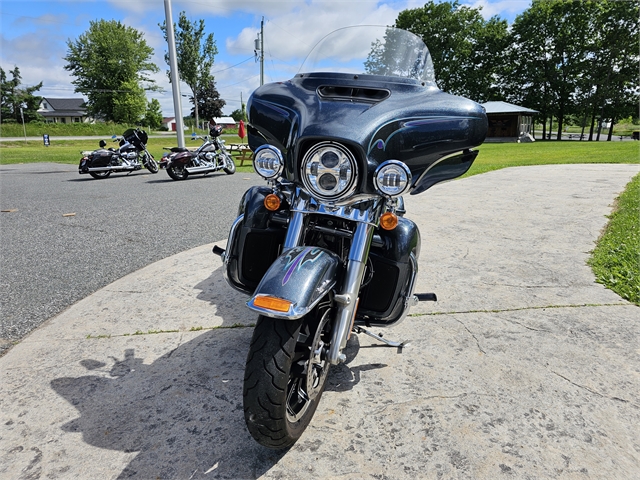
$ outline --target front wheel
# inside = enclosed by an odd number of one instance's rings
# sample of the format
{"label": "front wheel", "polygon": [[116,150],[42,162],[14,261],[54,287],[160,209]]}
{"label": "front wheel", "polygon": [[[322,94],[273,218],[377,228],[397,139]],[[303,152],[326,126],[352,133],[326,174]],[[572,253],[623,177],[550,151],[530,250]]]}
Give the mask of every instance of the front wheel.
{"label": "front wheel", "polygon": [[145,167],[152,173],[157,173],[159,169],[158,164],[155,160],[152,155],[148,154],[146,154],[146,158],[144,162]]}
{"label": "front wheel", "polygon": [[330,365],[326,358],[331,337],[330,309],[325,307],[316,309],[301,320],[283,320],[260,316],[254,331],[246,364],[243,393],[245,420],[249,431],[255,440],[265,447],[276,449],[288,448],[297,441],[311,421],[324,390]]}
{"label": "front wheel", "polygon": [[225,152],[224,155],[225,168],[223,169],[226,173],[230,175],[235,173],[236,171],[236,166],[231,156]]}

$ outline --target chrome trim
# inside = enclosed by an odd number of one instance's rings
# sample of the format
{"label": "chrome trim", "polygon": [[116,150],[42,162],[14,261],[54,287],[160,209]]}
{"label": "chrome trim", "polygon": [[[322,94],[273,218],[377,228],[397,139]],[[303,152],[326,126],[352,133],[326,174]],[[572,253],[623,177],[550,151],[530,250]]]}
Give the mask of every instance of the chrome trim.
{"label": "chrome trim", "polygon": [[[338,142],[332,141],[324,141],[314,145],[307,151],[302,160],[300,168],[300,176],[306,189],[322,200],[331,202],[332,201],[346,198],[351,196],[356,190],[360,173],[355,155],[344,145]],[[352,170],[352,177],[343,191],[332,195],[323,193],[319,188],[315,188],[306,172],[308,163],[318,152],[325,148],[332,148],[341,152],[348,161]],[[335,174],[325,172],[332,175],[335,179]],[[339,178],[336,179],[339,183]]]}
{"label": "chrome trim", "polygon": [[[284,159],[281,151],[275,147],[269,144],[265,144],[256,149],[253,156],[253,166],[257,173],[263,178],[268,180],[273,179],[279,177],[283,170],[284,166]],[[279,166],[277,170],[274,175],[269,176],[265,176],[261,174],[259,170],[256,166],[256,161],[259,156],[259,152],[264,150],[268,150],[275,154],[279,162]]]}
{"label": "chrome trim", "polygon": [[[312,196],[305,190],[298,188],[290,201],[291,205],[290,211],[305,214],[318,214],[338,217],[347,220],[374,225],[378,223],[381,207],[386,200],[378,195],[363,195],[356,198],[352,198],[350,202],[341,204],[323,203]],[[356,208],[361,204],[369,202],[373,204],[363,208]]]}
{"label": "chrome trim", "polygon": [[289,225],[287,229],[287,232],[283,246],[283,251],[302,244],[301,243],[303,233],[304,221],[304,213],[297,211],[293,211],[289,221]]}
{"label": "chrome trim", "polygon": [[[408,166],[403,162],[396,160],[389,160],[380,164],[375,171],[373,178],[374,185],[377,191],[383,195],[396,197],[402,195],[408,191],[411,187],[412,181],[412,175],[410,170]],[[396,165],[403,169],[407,177],[407,183],[403,190],[393,195],[388,194],[383,191],[380,187],[378,181],[378,175],[382,169],[389,165]]]}
{"label": "chrome trim", "polygon": [[[342,290],[339,294],[345,299],[357,298],[365,270],[369,248],[375,227],[366,223],[359,223],[356,228],[345,275]],[[336,313],[336,321],[333,328],[331,342],[327,360],[334,365],[346,361],[346,356],[341,351],[346,345],[358,302],[354,301],[339,303]]]}
{"label": "chrome trim", "polygon": [[88,172],[110,171],[114,171],[133,170],[136,168],[136,165],[119,165],[121,166],[116,166],[98,167],[88,168]]}

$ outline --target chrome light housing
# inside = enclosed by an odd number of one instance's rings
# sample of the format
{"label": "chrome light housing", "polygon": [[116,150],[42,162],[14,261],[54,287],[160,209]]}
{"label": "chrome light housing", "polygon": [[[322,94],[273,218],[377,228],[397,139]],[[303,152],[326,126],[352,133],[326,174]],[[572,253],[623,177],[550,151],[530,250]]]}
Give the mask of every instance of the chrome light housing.
{"label": "chrome light housing", "polygon": [[328,200],[334,200],[350,195],[355,189],[358,171],[355,158],[349,149],[338,143],[328,141],[317,144],[306,153],[302,162],[301,169],[303,183],[310,192],[321,199]]}
{"label": "chrome light housing", "polygon": [[382,163],[376,170],[374,176],[374,184],[377,190],[384,195],[389,196],[396,196],[401,195],[407,191],[411,184],[412,176],[410,170],[406,164],[397,160],[389,160]]}
{"label": "chrome light housing", "polygon": [[259,175],[266,179],[273,179],[279,176],[282,171],[284,166],[284,162],[282,154],[278,149],[270,145],[263,145],[255,151],[253,163],[254,168]]}

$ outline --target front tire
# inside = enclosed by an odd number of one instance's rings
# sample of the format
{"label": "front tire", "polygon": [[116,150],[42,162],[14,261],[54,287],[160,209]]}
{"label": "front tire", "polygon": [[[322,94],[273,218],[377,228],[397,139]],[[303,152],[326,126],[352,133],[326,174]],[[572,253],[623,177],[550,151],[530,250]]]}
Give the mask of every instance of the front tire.
{"label": "front tire", "polygon": [[235,173],[236,171],[236,166],[232,158],[229,154],[225,152],[224,154],[226,167],[223,169],[226,173],[230,175]]}
{"label": "front tire", "polygon": [[246,364],[243,393],[245,420],[249,431],[255,440],[265,447],[276,449],[288,448],[298,440],[311,421],[324,390],[330,365],[326,358],[331,337],[330,308],[318,308],[300,320],[283,320],[260,316],[254,331]]}
{"label": "front tire", "polygon": [[155,160],[152,155],[148,154],[146,154],[146,160],[144,163],[145,167],[153,174],[158,173],[159,169],[158,164]]}

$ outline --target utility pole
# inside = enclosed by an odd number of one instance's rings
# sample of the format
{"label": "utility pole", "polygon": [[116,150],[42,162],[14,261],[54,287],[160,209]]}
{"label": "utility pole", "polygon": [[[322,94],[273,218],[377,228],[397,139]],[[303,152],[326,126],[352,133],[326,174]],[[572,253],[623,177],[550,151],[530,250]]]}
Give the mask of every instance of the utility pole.
{"label": "utility pole", "polygon": [[178,66],[177,65],[177,58],[175,42],[174,27],[172,17],[171,0],[164,0],[168,44],[169,50],[170,70],[170,74],[172,86],[174,110],[176,118],[177,142],[179,147],[185,148],[184,133],[184,122],[182,113]]}
{"label": "utility pole", "polygon": [[257,38],[255,41],[255,47],[254,51],[257,58],[259,54],[260,66],[260,85],[262,86],[264,83],[264,17],[262,17],[261,24],[261,28]]}

